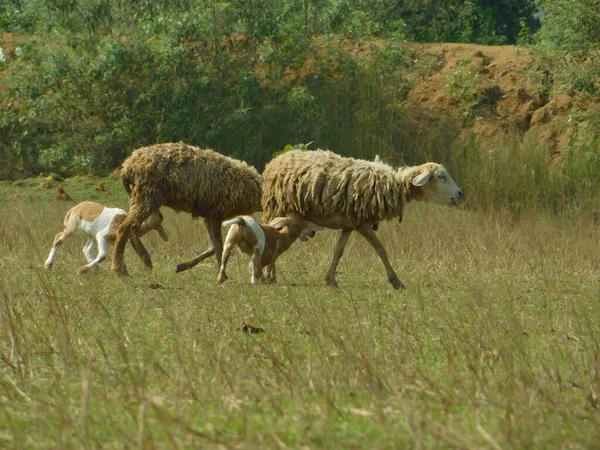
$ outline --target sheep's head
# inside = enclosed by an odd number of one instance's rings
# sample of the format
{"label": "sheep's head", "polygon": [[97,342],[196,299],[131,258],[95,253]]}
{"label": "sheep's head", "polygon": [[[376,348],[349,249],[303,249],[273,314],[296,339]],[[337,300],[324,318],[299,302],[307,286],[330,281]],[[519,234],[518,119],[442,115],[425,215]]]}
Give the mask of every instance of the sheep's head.
{"label": "sheep's head", "polygon": [[463,191],[454,181],[442,165],[435,163],[427,163],[422,165],[415,167],[410,176],[410,188],[412,197],[436,201],[442,203],[452,205],[456,205],[458,200],[463,199]]}
{"label": "sheep's head", "polygon": [[152,230],[156,230],[159,235],[164,241],[168,241],[168,236],[162,225],[164,217],[160,211],[158,211],[146,218],[140,227],[139,232],[140,237]]}

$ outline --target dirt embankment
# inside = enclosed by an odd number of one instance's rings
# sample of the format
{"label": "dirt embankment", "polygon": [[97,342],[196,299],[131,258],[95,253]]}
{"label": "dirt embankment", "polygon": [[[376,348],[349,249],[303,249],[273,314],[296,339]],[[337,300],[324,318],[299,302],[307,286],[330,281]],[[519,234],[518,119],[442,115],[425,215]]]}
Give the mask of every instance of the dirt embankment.
{"label": "dirt embankment", "polygon": [[575,97],[564,93],[553,94],[549,72],[531,69],[532,59],[529,50],[512,46],[487,46],[464,44],[426,44],[419,47],[422,57],[437,62],[434,67],[413,77],[414,87],[408,95],[407,105],[416,115],[434,120],[442,118],[460,123],[464,130],[473,130],[483,147],[493,147],[506,131],[517,130],[521,133],[525,142],[534,145],[539,145],[554,154],[559,154],[567,145],[574,132],[569,123],[569,115],[577,106]]}

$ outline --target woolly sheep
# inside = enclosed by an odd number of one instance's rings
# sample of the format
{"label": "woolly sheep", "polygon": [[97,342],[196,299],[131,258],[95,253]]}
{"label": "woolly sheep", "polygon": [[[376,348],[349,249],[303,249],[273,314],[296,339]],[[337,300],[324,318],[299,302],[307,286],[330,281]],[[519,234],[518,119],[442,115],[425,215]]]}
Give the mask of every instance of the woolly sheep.
{"label": "woolly sheep", "polygon": [[291,212],[298,212],[312,222],[327,228],[342,230],[334,251],[333,260],[326,277],[328,286],[338,287],[335,277],[337,265],[352,231],[356,230],[370,243],[384,264],[388,279],[395,289],[405,288],[391,266],[384,247],[375,234],[379,222],[397,217],[402,220],[404,201],[428,199],[452,205],[463,196],[463,192],[452,179],[443,166],[432,162],[417,166],[403,168],[396,170],[378,160],[372,162],[342,157],[329,151],[318,150],[314,151],[291,151],[272,160],[263,171],[263,192],[262,196],[263,216],[265,220]]}
{"label": "woolly sheep", "polygon": [[208,257],[215,254],[220,267],[223,247],[221,229],[221,221],[239,215],[251,214],[260,208],[261,188],[261,177],[255,169],[244,162],[227,157],[208,149],[202,149],[181,143],[165,143],[137,149],[123,164],[120,176],[123,185],[129,197],[129,214],[118,230],[112,265],[112,270],[120,274],[128,273],[123,261],[124,248],[128,237],[137,243],[147,266],[151,268],[152,264],[149,254],[137,238],[140,226],[144,219],[157,211],[162,206],[167,206],[177,211],[189,212],[193,218],[203,217],[211,243],[210,247],[196,258],[178,265],[177,272],[189,269]]}
{"label": "woolly sheep", "polygon": [[[124,209],[107,207],[95,202],[85,201],[70,209],[66,214],[64,221],[64,230],[56,235],[50,252],[45,264],[45,269],[51,269],[59,246],[77,231],[87,236],[88,240],[83,250],[88,263],[79,269],[80,275],[87,272],[105,259],[108,252],[108,245],[114,243],[119,225],[125,220],[127,213]],[[164,241],[168,241],[168,237],[162,225],[163,217],[159,210],[146,219],[140,226],[139,235],[142,236],[155,229]],[[93,249],[96,242],[98,249],[97,257],[93,257]],[[139,254],[139,248],[133,243],[135,249]]]}
{"label": "woolly sheep", "polygon": [[[225,227],[230,227],[225,240],[223,256],[217,282],[222,283],[227,280],[226,266],[232,250],[236,246],[244,253],[251,256],[250,269],[252,274],[251,281],[254,285],[261,282],[276,283],[276,259],[283,253],[298,239],[305,241],[310,237],[314,237],[315,233],[324,228],[305,219],[300,214],[291,212],[285,217],[274,218],[268,225],[261,225],[253,218],[249,216],[241,216],[222,223]],[[263,267],[267,267],[267,277],[263,275]]]}

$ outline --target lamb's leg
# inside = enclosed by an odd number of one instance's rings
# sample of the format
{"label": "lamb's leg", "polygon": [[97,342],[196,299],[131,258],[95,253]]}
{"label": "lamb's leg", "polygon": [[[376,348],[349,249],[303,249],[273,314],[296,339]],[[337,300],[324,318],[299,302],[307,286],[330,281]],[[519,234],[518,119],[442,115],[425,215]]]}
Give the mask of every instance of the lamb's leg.
{"label": "lamb's leg", "polygon": [[106,239],[105,233],[97,233],[96,240],[98,248],[98,254],[96,258],[84,266],[79,269],[79,274],[85,274],[91,269],[95,267],[106,258],[106,256],[108,253],[108,243]]}
{"label": "lamb's leg", "polygon": [[45,268],[50,270],[52,266],[56,255],[57,249],[57,247],[61,245],[63,242],[63,232],[59,232],[55,237],[52,248],[51,249],[48,257],[45,263]]}
{"label": "lamb's leg", "polygon": [[93,252],[94,244],[94,240],[90,238],[84,247],[83,252],[85,256],[88,263],[92,262],[94,259]]}
{"label": "lamb's leg", "polygon": [[266,276],[265,274],[267,284],[275,284],[276,282],[276,263],[277,262],[273,261],[267,267]]}
{"label": "lamb's leg", "polygon": [[338,287],[335,277],[337,267],[340,259],[343,254],[346,245],[352,230],[348,229],[349,230],[342,230],[335,247],[334,252],[332,263],[326,276],[326,281],[328,286],[334,287]]}
{"label": "lamb's leg", "polygon": [[234,247],[232,244],[226,243],[224,247],[223,255],[221,264],[217,280],[220,283],[222,283],[228,279],[225,270],[233,248]]}
{"label": "lamb's leg", "polygon": [[376,236],[372,228],[373,227],[365,226],[358,229],[359,233],[365,237],[365,238],[371,245],[379,256],[383,263],[385,267],[388,279],[394,288],[395,289],[404,289],[404,286],[393,269],[389,261],[387,254],[383,245]]}
{"label": "lamb's leg", "polygon": [[252,261],[251,259],[252,267],[252,275],[251,280],[252,284],[258,284],[262,281],[264,277],[261,262],[261,253],[259,248],[255,248],[253,252]]}
{"label": "lamb's leg", "polygon": [[[200,255],[190,260],[177,265],[176,273],[178,273],[190,269],[205,259],[213,255],[217,254],[217,259],[219,266],[221,265],[222,253],[222,245],[221,224],[220,220],[204,218],[204,221],[208,232],[209,238],[211,242],[211,246]],[[219,245],[218,249],[215,244],[216,234],[218,231]]]}
{"label": "lamb's leg", "polygon": [[63,231],[57,234],[54,239],[53,244],[48,257],[45,263],[45,269],[51,269],[57,252],[57,247],[63,244],[65,240],[77,231],[77,219],[74,215],[67,223]]}

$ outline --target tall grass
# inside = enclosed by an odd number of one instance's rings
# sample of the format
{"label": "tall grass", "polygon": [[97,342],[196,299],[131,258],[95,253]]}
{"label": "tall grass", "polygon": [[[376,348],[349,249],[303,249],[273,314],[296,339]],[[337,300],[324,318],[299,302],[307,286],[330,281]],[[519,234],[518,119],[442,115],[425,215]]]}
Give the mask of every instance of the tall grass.
{"label": "tall grass", "polygon": [[496,139],[494,146],[482,145],[472,133],[462,132],[446,121],[430,121],[422,129],[412,126],[406,126],[405,150],[388,154],[387,160],[396,164],[418,164],[430,160],[445,164],[454,178],[467,194],[467,207],[489,213],[504,210],[517,214],[528,213],[554,214],[571,216],[582,214],[588,216],[597,215],[600,210],[600,159],[595,157],[596,152],[584,149],[568,149],[562,158],[558,158],[543,147],[524,142],[520,133],[516,131],[508,131]]}
{"label": "tall grass", "polygon": [[[125,253],[131,275],[121,279],[110,274],[107,262],[99,273],[81,277],[75,271],[84,261],[81,242],[74,239],[63,247],[51,272],[41,269],[67,205],[31,196],[9,202],[2,194],[4,213],[0,218],[0,405],[0,446],[7,448],[287,448],[448,448],[592,448],[600,438],[599,394],[600,322],[597,245],[600,229],[584,216],[569,219],[524,212],[516,222],[505,212],[480,213],[424,204],[409,204],[403,223],[382,223],[379,233],[407,290],[402,292],[391,290],[378,257],[361,237],[353,237],[339,266],[337,291],[326,287],[324,280],[337,233],[324,231],[308,244],[298,243],[280,259],[277,286],[251,286],[244,257],[231,261],[230,281],[217,285],[215,260],[209,260],[188,272],[174,274],[175,265],[207,245],[203,224],[164,210],[171,239],[167,244],[150,234],[146,239],[156,267],[148,273],[132,251]],[[91,195],[93,187],[80,181],[80,190],[68,186],[77,201]],[[263,328],[264,333],[250,335],[238,330],[244,323]],[[125,207],[125,198],[115,192],[115,202]]]}

